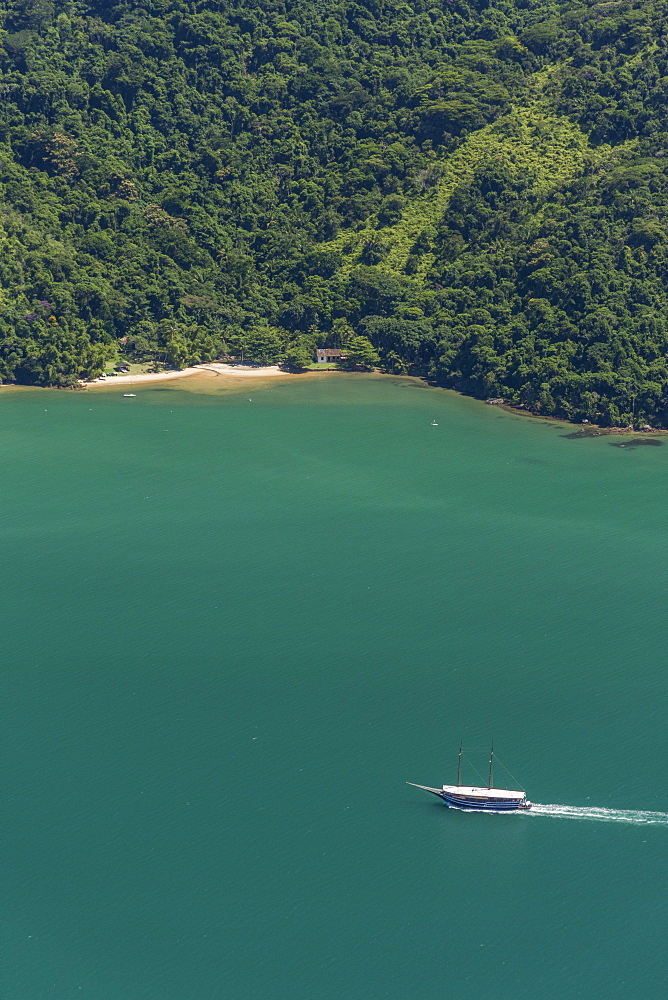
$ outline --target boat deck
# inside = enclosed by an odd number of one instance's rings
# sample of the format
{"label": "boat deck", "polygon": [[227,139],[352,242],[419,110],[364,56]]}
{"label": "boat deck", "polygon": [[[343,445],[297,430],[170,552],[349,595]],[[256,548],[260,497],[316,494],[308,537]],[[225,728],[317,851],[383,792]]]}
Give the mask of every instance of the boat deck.
{"label": "boat deck", "polygon": [[524,790],[516,790],[493,788],[482,786],[443,785],[441,791],[449,795],[468,797],[478,797],[488,799],[522,799],[525,795]]}

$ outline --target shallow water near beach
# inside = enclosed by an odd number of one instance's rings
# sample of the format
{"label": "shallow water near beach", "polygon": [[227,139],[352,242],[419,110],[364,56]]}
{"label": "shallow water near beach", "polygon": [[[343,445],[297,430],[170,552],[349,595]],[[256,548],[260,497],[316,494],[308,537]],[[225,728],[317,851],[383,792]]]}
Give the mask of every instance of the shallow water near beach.
{"label": "shallow water near beach", "polygon": [[[0,701],[3,793],[4,989],[12,1000],[86,997],[116,1000],[215,1000],[219,998],[440,998],[446,993],[460,999],[664,998],[668,857],[668,787],[663,768],[668,690],[667,447],[619,449],[610,438],[566,439],[564,426],[529,420],[405,379],[335,375],[228,387],[181,382],[123,392],[12,392],[0,395],[3,697]],[[490,741],[517,781],[497,765],[497,784],[523,788],[538,806],[531,814],[489,815],[449,810],[405,781],[434,785],[454,781],[460,737],[468,751],[463,778],[484,781]]]}

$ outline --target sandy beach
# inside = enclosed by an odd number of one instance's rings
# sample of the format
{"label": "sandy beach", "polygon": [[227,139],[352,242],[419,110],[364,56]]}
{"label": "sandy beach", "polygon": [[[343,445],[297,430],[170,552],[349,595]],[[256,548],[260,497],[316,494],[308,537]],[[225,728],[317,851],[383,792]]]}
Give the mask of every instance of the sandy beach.
{"label": "sandy beach", "polygon": [[160,372],[130,375],[128,374],[99,378],[92,381],[81,382],[82,387],[88,388],[102,386],[112,387],[126,385],[139,385],[150,382],[165,381],[188,376],[205,375],[212,377],[222,376],[241,379],[257,377],[269,377],[288,374],[275,365],[271,366],[257,367],[213,362],[183,369]]}

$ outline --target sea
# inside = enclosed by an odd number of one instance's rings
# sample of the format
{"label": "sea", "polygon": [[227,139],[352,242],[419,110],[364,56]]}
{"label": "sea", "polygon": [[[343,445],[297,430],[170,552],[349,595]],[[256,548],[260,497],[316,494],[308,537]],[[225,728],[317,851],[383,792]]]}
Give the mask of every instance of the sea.
{"label": "sea", "polygon": [[[266,379],[189,380],[95,391],[3,390],[0,394],[0,522],[2,590],[0,734],[3,994],[10,1000],[367,1000],[452,997],[461,1000],[665,999],[668,903],[668,785],[665,765],[668,697],[668,438],[589,437],[570,425],[528,418],[406,378],[336,374]],[[496,785],[524,789],[535,808],[523,814],[484,814],[450,809],[406,781],[435,786],[455,781],[460,740],[464,746],[463,781],[484,784],[493,740]]]}

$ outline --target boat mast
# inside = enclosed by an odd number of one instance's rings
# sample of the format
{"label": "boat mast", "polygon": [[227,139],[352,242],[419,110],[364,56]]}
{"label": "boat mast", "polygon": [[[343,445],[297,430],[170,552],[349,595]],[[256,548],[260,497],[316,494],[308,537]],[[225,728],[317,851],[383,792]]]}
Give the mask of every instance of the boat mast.
{"label": "boat mast", "polygon": [[493,741],[492,744],[489,765],[489,777],[488,788],[492,789],[493,785]]}
{"label": "boat mast", "polygon": [[458,757],[458,766],[457,781],[457,785],[460,786],[461,784],[461,766],[462,748],[462,744],[460,740],[460,745]]}

